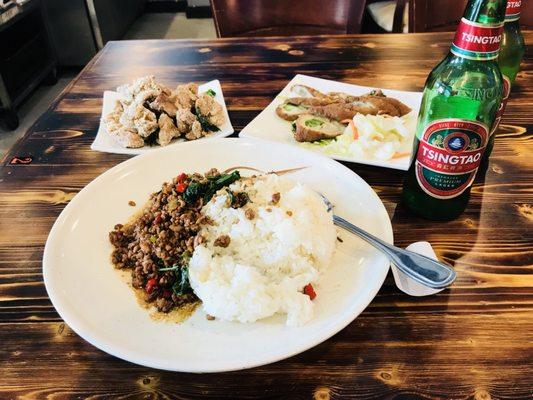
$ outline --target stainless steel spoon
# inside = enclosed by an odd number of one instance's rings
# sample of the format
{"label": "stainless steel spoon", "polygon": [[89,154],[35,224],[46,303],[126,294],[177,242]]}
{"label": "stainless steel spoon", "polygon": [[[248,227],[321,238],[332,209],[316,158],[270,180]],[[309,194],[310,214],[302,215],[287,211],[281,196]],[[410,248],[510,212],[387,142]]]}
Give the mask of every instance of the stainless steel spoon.
{"label": "stainless steel spoon", "polygon": [[[336,225],[360,237],[388,256],[391,262],[395,264],[400,270],[417,282],[428,287],[436,289],[442,289],[452,284],[456,278],[456,274],[454,270],[446,264],[430,258],[389,244],[347,221],[341,217],[333,214],[333,220]],[[251,167],[236,166],[238,167],[228,168],[225,173],[240,169],[255,171],[259,173],[266,174],[267,172]],[[305,167],[270,172],[279,175],[291,173],[306,168]],[[329,213],[333,211],[333,205],[325,196],[319,193],[327,207]]]}
{"label": "stainless steel spoon", "polygon": [[[400,270],[416,281],[428,287],[436,289],[441,289],[451,285],[456,278],[456,273],[452,268],[443,263],[420,254],[396,247],[387,243],[345,220],[341,217],[333,214],[333,220],[336,225],[360,237],[373,246],[388,256],[391,262],[395,264]],[[333,210],[333,205],[325,196],[321,194],[329,212]]]}

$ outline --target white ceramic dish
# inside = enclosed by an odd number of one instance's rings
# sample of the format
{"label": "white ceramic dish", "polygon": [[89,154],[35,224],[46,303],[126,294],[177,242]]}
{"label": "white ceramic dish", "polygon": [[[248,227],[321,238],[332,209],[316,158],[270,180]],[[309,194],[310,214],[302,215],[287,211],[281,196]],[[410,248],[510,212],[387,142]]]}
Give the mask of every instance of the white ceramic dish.
{"label": "white ceramic dish", "polygon": [[[182,324],[153,320],[147,311],[139,306],[132,290],[110,263],[112,247],[108,241],[108,233],[116,223],[124,222],[147,200],[150,193],[158,190],[163,182],[182,172],[206,171],[214,166],[222,170],[234,166],[249,166],[265,170],[278,170],[304,166],[308,167],[289,176],[325,194],[335,204],[336,212],[388,242],[392,242],[392,227],[386,211],[377,195],[359,176],[337,162],[309,151],[276,143],[249,139],[219,139],[172,146],[127,160],[106,172],[85,187],[67,206],[54,224],[46,244],[43,262],[43,272],[46,289],[56,309],[67,324],[84,339],[108,353],[135,363],[160,369],[193,372],[211,372],[237,370],[266,364],[292,356],[323,342],[354,320],[370,303],[382,285],[390,265],[386,257],[347,232],[338,232],[344,243],[339,242],[331,269],[325,272],[318,285],[314,319],[303,327],[292,328],[285,326],[285,317],[277,316],[251,324],[207,320],[200,307]],[[136,207],[127,206],[131,199],[137,203]]]}
{"label": "white ceramic dish", "polygon": [[[92,150],[111,153],[126,154],[132,154],[136,155],[141,154],[159,149],[162,146],[147,146],[140,148],[125,148],[112,139],[106,130],[104,124],[100,123],[98,131],[95,139],[91,145]],[[220,131],[214,133],[198,140],[226,137],[232,134],[234,130],[230,120],[219,80],[214,80],[198,86],[199,93],[203,93],[211,89],[215,91],[215,100],[223,106],[224,111],[226,118],[224,125],[220,127]],[[119,99],[120,95],[116,92],[112,91],[104,91],[101,119],[108,114],[112,112],[115,106],[115,102]],[[186,139],[175,139],[167,146],[174,146],[186,142]]]}
{"label": "white ceramic dish", "polygon": [[[365,87],[298,74],[289,83],[267,107],[240,132],[239,137],[252,137],[284,143],[302,147],[293,137],[291,124],[277,116],[275,111],[278,105],[284,102],[287,97],[296,96],[291,91],[293,84],[302,84],[315,88],[322,92],[342,92],[354,95],[361,95],[377,88]],[[412,109],[411,123],[407,124],[411,135],[404,143],[400,151],[411,155],[416,126],[416,118],[418,114],[423,93],[382,89],[384,94],[402,101]],[[411,157],[407,155],[400,158],[389,160],[381,160],[369,157],[357,157],[326,154],[320,146],[312,146],[313,151],[319,152],[338,160],[403,170],[407,170],[409,166]]]}

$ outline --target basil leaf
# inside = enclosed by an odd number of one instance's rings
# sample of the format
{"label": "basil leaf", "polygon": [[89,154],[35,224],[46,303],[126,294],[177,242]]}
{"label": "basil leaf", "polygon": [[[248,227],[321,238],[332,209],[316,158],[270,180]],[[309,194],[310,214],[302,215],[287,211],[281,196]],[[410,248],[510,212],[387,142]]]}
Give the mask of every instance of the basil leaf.
{"label": "basil leaf", "polygon": [[240,174],[237,170],[229,174],[222,174],[215,178],[211,179],[204,183],[195,182],[191,182],[183,194],[183,198],[188,204],[193,203],[201,197],[203,197],[205,203],[207,203],[218,190],[233,183],[239,179],[240,179]]}
{"label": "basil leaf", "polygon": [[178,296],[184,295],[192,292],[192,288],[191,288],[189,280],[188,267],[184,267],[175,271],[176,278],[176,282],[172,286],[172,291]]}
{"label": "basil leaf", "polygon": [[157,145],[157,141],[159,134],[160,129],[158,128],[156,128],[151,134],[144,138],[145,144],[149,146],[153,146]]}
{"label": "basil leaf", "polygon": [[221,130],[216,126],[210,123],[206,117],[200,114],[198,109],[196,107],[196,115],[197,119],[200,123],[204,131],[207,131],[216,132]]}

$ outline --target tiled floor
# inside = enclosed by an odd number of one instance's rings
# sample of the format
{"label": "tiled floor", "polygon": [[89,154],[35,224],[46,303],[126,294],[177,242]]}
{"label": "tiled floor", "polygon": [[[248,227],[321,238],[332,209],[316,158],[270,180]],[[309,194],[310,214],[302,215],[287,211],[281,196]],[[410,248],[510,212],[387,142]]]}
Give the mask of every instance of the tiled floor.
{"label": "tiled floor", "polygon": [[[187,19],[184,13],[146,13],[139,18],[125,35],[124,39],[167,39],[190,38],[215,38],[216,34],[213,19]],[[9,131],[0,126],[0,159],[9,149],[33,124],[48,107],[54,99],[74,77],[75,73],[69,72],[61,76],[57,84],[52,86],[43,86],[37,89],[21,106],[18,111],[20,125],[17,130]]]}
{"label": "tiled floor", "polygon": [[123,39],[172,39],[195,38],[216,38],[216,32],[213,19],[187,19],[184,13],[146,13],[141,16],[132,26]]}

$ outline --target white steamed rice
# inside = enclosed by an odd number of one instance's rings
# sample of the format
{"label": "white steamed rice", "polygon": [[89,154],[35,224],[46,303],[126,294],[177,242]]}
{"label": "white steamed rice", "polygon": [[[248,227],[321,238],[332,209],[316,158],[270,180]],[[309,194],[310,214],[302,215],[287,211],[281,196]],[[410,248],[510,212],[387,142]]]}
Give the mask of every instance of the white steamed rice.
{"label": "white steamed rice", "polygon": [[[207,242],[195,248],[189,266],[190,282],[196,294],[203,302],[203,309],[207,314],[224,320],[244,322],[252,322],[278,313],[287,314],[287,326],[297,326],[306,323],[313,317],[313,303],[309,296],[302,293],[302,288],[311,282],[315,288],[321,272],[328,268],[335,248],[336,232],[332,219],[319,195],[310,189],[287,178],[271,174],[262,177],[241,179],[229,187],[232,192],[246,191],[251,201],[246,206],[236,209],[229,207],[229,196],[223,188],[201,211],[214,221],[214,225],[205,225],[200,232]],[[214,246],[214,240],[226,233],[231,239],[228,248]],[[252,221],[246,218],[245,211],[250,208],[254,211],[255,217]],[[281,197],[277,205],[270,204],[274,193],[280,193]]]}

